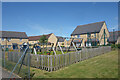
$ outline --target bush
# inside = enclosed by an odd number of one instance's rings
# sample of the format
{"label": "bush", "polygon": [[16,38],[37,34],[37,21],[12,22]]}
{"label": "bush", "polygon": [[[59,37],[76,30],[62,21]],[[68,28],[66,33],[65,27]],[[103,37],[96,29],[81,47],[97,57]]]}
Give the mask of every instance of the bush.
{"label": "bush", "polygon": [[120,44],[111,44],[111,48],[116,49],[116,48],[120,49]]}
{"label": "bush", "polygon": [[120,49],[120,44],[116,44],[116,48]]}
{"label": "bush", "polygon": [[111,44],[111,48],[116,48],[115,44]]}

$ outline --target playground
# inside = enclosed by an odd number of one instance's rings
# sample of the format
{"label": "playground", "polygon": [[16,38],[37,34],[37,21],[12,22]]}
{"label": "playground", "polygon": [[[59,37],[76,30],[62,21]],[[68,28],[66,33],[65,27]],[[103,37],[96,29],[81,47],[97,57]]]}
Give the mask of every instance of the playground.
{"label": "playground", "polygon": [[[65,44],[67,45],[63,46],[64,45],[60,44],[59,40],[60,42],[59,38],[56,43],[56,44],[51,43],[51,45],[49,45],[49,42],[48,44],[47,39],[43,38],[45,39],[41,38],[43,39],[39,39],[43,41],[39,41],[39,42],[32,45],[30,45],[31,51],[32,49],[31,53],[33,54],[48,55],[54,55],[63,54],[71,52],[76,52],[82,49],[79,47],[82,45],[78,44],[77,45],[76,47],[74,40],[75,41],[79,41],[80,44],[82,42],[82,38],[74,38],[64,37],[66,38],[63,38],[67,40]],[[42,42],[44,43],[39,43]]]}
{"label": "playground", "polygon": [[[27,70],[26,68],[25,73],[23,73],[24,76],[26,72],[27,73],[27,77],[30,77],[30,67],[36,68],[38,69],[45,70],[49,72],[55,71],[60,69],[64,67],[66,67],[79,62],[87,59],[92,58],[111,51],[111,47],[110,46],[106,46],[98,47],[97,46],[93,48],[94,47],[88,44],[92,41],[88,41],[87,46],[88,47],[83,46],[82,48],[81,45],[83,39],[81,38],[69,38],[67,37],[68,40],[67,46],[64,46],[60,45],[59,38],[56,43],[56,44],[47,45],[49,44],[46,39],[42,37],[44,39],[39,39],[42,40],[38,42],[33,45],[27,44],[26,48],[23,51],[22,49],[19,51],[8,51],[7,54],[7,60],[4,58],[3,62],[7,61],[8,63],[8,61],[16,63],[16,65],[11,67],[14,67],[11,73],[10,74],[10,78],[13,73],[15,70],[19,74],[23,71],[24,71],[22,66],[26,66]],[[5,57],[5,53],[3,51],[3,57]],[[4,66],[6,67],[5,64]]]}

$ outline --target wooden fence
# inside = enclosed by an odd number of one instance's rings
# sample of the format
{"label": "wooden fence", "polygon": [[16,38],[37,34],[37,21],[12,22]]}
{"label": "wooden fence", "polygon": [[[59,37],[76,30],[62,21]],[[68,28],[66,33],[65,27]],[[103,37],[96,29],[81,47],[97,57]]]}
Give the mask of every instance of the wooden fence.
{"label": "wooden fence", "polygon": [[[42,55],[36,54],[38,55],[33,54],[29,54],[31,55],[30,58],[30,66],[33,67],[44,70],[49,71],[54,71],[59,69],[63,67],[69,66],[70,65],[81,61],[86,59],[91,58],[95,56],[97,56],[101,54],[106,53],[110,51],[111,51],[111,47],[109,46],[104,46],[106,47],[92,48],[88,48],[90,49],[85,48],[84,47],[81,51],[69,53],[56,55]],[[22,54],[23,53],[17,52],[9,52],[8,55],[8,60],[11,61],[16,62],[16,64],[18,60]],[[27,65],[27,54],[26,56],[23,64],[26,65]]]}

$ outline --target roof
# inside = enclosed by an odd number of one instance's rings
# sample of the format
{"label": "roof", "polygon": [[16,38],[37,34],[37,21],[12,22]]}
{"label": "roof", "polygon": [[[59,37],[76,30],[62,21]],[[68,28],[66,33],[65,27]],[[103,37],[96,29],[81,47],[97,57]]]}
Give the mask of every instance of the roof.
{"label": "roof", "polygon": [[[110,32],[109,42],[115,42],[117,41],[118,37],[120,37],[120,31],[116,31],[113,33],[114,32]],[[113,36],[115,33],[115,41],[114,41],[114,37]]]}
{"label": "roof", "polygon": [[91,33],[95,33],[93,32],[99,33],[102,27],[105,22],[106,21],[103,21],[99,22],[93,23],[82,25],[77,26],[74,31],[73,31],[71,35],[77,35]]}
{"label": "roof", "polygon": [[[39,38],[43,36],[44,35],[40,35],[38,36],[30,36],[28,37],[29,41],[35,41],[41,39]],[[52,33],[48,34],[45,35],[47,39],[49,38]]]}
{"label": "roof", "polygon": [[58,42],[64,42],[65,38],[64,38],[60,36],[56,36],[58,40]]}
{"label": "roof", "polygon": [[21,38],[24,39],[22,38],[27,39],[28,38],[26,33],[25,32],[21,32],[11,31],[0,31],[0,34],[2,34],[0,37],[5,38]]}

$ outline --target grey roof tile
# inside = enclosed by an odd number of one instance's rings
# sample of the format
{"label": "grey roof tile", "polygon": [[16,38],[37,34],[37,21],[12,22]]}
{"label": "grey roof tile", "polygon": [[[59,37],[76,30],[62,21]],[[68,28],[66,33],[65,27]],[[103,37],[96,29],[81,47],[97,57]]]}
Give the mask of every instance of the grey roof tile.
{"label": "grey roof tile", "polygon": [[28,38],[26,33],[25,32],[21,32],[9,31],[0,31],[0,34],[2,34],[0,37],[5,38]]}
{"label": "grey roof tile", "polygon": [[77,35],[89,33],[93,33],[96,32],[96,33],[100,32],[100,31],[102,27],[105,22],[106,21],[102,21],[102,22],[91,23],[89,24],[81,25],[77,26],[75,30],[73,31],[71,35]]}

